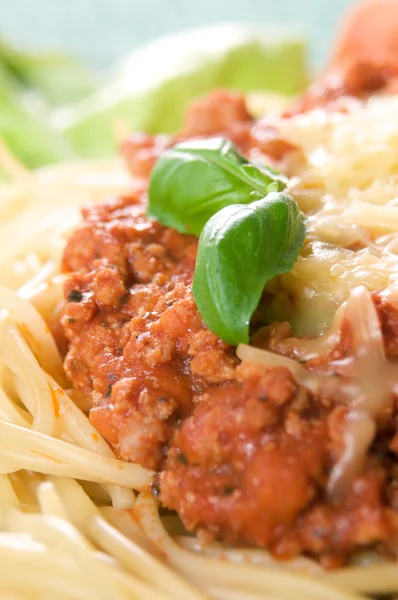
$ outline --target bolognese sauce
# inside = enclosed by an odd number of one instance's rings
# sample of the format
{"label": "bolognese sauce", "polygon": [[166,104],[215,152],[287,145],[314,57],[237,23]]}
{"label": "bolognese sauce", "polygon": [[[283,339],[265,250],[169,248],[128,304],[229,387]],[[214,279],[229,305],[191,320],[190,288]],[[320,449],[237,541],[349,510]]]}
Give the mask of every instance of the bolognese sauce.
{"label": "bolognese sauce", "polygon": [[[397,410],[395,394],[376,420],[377,432],[360,472],[345,495],[336,501],[328,489],[329,475],[341,457],[344,444],[344,422],[348,409],[339,387],[314,393],[298,383],[286,367],[260,365],[237,359],[234,348],[221,340],[206,327],[192,297],[192,286],[198,238],[176,232],[147,217],[147,179],[158,156],[171,142],[166,137],[133,135],[122,146],[131,173],[140,180],[130,197],[117,198],[83,210],[83,224],[71,237],[64,253],[63,268],[68,275],[65,287],[66,307],[61,321],[69,344],[64,369],[75,387],[91,398],[90,420],[121,457],[156,471],[153,490],[165,507],[176,510],[187,528],[198,532],[203,542],[216,538],[229,543],[264,546],[283,559],[302,553],[318,558],[327,568],[343,564],[360,549],[371,547],[387,555],[395,549],[398,533]],[[181,134],[172,141],[223,134],[248,158],[261,156],[284,171],[290,155],[300,150],[282,137],[269,121],[253,121],[240,94],[219,91],[193,105]],[[345,96],[362,96],[384,88],[396,73],[394,68],[359,62],[355,67],[334,66],[324,80],[303,97],[296,110],[303,111]],[[306,364],[311,371],[347,377],[346,363],[353,351],[351,324],[343,320],[337,341],[327,354]],[[375,293],[372,298],[383,336],[385,352],[389,358],[397,357],[398,307],[393,300]],[[267,348],[288,356],[283,340],[290,332],[289,326],[275,323],[267,331]],[[252,322],[252,334],[262,327],[261,308],[267,305],[269,295],[265,292]]]}

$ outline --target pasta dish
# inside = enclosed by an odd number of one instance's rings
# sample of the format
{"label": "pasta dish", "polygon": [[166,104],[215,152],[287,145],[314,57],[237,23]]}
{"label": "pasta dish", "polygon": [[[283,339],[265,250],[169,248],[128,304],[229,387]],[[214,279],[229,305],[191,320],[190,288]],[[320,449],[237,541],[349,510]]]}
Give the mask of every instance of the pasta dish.
{"label": "pasta dish", "polygon": [[[1,146],[0,165],[12,180],[0,191],[0,515],[1,599],[221,599],[350,600],[398,593],[397,545],[398,531],[398,258],[398,42],[392,24],[398,20],[397,4],[380,0],[362,5],[345,24],[329,68],[285,113],[253,119],[240,93],[218,90],[192,103],[181,132],[175,136],[132,134],[122,142],[120,159],[59,164],[30,172]],[[362,41],[371,21],[375,29],[374,44]]]}

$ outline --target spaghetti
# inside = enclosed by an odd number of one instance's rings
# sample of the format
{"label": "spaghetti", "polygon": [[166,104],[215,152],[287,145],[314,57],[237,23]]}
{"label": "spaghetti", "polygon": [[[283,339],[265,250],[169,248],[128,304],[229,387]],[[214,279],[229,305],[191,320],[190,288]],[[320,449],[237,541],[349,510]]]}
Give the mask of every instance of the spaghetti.
{"label": "spaghetti", "polygon": [[[263,551],[240,550],[209,546],[204,555],[191,537],[173,537],[173,530],[178,531],[178,523],[175,517],[164,526],[155,500],[144,490],[152,474],[136,465],[118,460],[79,407],[79,401],[67,387],[59,352],[42,315],[48,316],[61,299],[58,270],[59,252],[67,232],[66,221],[59,227],[60,215],[69,214],[68,228],[78,222],[78,204],[98,201],[101,195],[125,189],[124,174],[118,163],[107,166],[80,164],[43,170],[26,182],[19,182],[2,192],[0,208],[9,214],[0,227],[3,247],[1,278],[8,286],[0,290],[1,313],[0,464],[0,543],[1,563],[0,592],[3,598],[16,599],[54,597],[61,599],[113,598],[117,600],[139,598],[164,600],[174,598],[198,600],[208,598],[339,598],[346,600],[362,597],[355,590],[346,591],[319,579],[322,568],[304,557],[282,566]],[[49,216],[45,225],[31,218],[42,210]],[[64,206],[63,199],[78,196],[75,206]],[[15,237],[24,224],[24,234],[18,247]],[[96,180],[99,167],[102,178]]]}

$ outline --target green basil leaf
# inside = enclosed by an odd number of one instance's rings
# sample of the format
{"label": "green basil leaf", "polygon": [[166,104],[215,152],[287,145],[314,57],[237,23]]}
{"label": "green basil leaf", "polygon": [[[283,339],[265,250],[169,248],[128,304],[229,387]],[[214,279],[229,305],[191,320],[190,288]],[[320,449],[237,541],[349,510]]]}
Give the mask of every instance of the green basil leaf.
{"label": "green basil leaf", "polygon": [[304,241],[306,231],[305,218],[294,199],[290,195],[283,193],[270,193],[264,198],[249,205],[232,205],[222,209],[207,222],[200,237],[193,286],[193,295],[199,311],[205,323],[216,335],[232,345],[248,342],[250,320],[260,300],[265,284],[275,276],[290,271],[297,258]]}
{"label": "green basil leaf", "polygon": [[234,204],[248,204],[262,198],[271,191],[281,191],[286,185],[286,178],[267,167],[258,167],[242,156],[236,149],[232,142],[221,137],[188,141],[178,144],[164,152],[158,160],[152,172],[149,189],[149,215],[162,223],[183,233],[199,234],[209,218],[224,207]]}

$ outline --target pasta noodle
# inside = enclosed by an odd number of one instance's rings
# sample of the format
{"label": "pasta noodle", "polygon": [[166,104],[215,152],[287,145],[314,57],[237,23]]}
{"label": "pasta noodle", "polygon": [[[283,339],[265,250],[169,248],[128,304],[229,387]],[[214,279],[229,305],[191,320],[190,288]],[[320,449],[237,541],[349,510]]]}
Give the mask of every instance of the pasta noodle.
{"label": "pasta noodle", "polygon": [[[8,171],[19,180],[5,187],[0,194],[0,428],[0,597],[9,600],[53,598],[60,600],[207,600],[359,600],[368,594],[398,592],[398,569],[394,563],[375,564],[366,568],[355,566],[327,573],[317,564],[303,557],[284,563],[277,562],[266,551],[232,548],[217,543],[202,549],[195,537],[185,534],[178,524],[176,536],[167,532],[177,524],[160,515],[157,503],[147,488],[153,474],[138,465],[119,460],[87,419],[87,406],[68,386],[57,346],[45,321],[62,301],[62,276],[59,272],[59,261],[66,238],[79,221],[79,206],[128,191],[132,185],[118,161],[103,163],[79,163],[47,168],[30,175],[7,159]],[[335,237],[347,240],[345,225],[359,224],[359,230],[350,230],[354,238],[369,239],[369,226],[384,237],[372,236],[373,242],[356,255],[342,247],[337,257],[323,248],[303,255],[291,274],[284,276],[284,286],[298,297],[298,312],[281,302],[299,331],[309,330],[302,309],[307,282],[317,274],[318,288],[313,296],[315,330],[322,333],[330,324],[330,318],[361,280],[371,290],[395,283],[397,275],[394,240],[385,235],[395,229],[396,209],[391,203],[390,189],[398,192],[398,166],[389,159],[391,148],[398,148],[397,134],[385,126],[385,118],[398,114],[398,101],[388,100],[378,105],[372,102],[356,116],[308,115],[278,125],[291,142],[305,141],[306,162],[298,176],[304,204],[307,183],[314,176],[327,200],[311,227],[310,234],[324,245],[333,228]],[[237,356],[251,361],[288,366],[299,383],[315,393],[335,386],[334,378],[312,373],[292,359],[252,347],[239,347]],[[338,313],[326,337],[295,344],[295,338],[286,341],[295,351],[295,356],[307,359],[326,351],[334,341],[344,311],[350,310],[350,300]],[[362,417],[365,431],[358,457],[372,439],[374,410],[367,397],[369,382],[365,377],[368,368],[363,361],[358,371],[358,381],[363,393],[362,404],[355,409]],[[376,130],[378,142],[358,158],[348,141],[359,122],[363,127],[361,146],[373,139]],[[368,343],[369,354],[379,363],[379,377],[386,375],[384,356],[380,352],[380,333],[371,328]],[[368,198],[370,181],[378,177],[385,197],[372,204]],[[373,328],[366,290],[358,292],[353,307],[352,319],[359,301]],[[391,382],[388,375],[377,401],[383,403]],[[357,342],[362,346],[366,331],[361,331]],[[343,196],[353,200],[342,208]],[[331,228],[330,215],[338,224]],[[334,279],[339,265],[343,271]]]}

